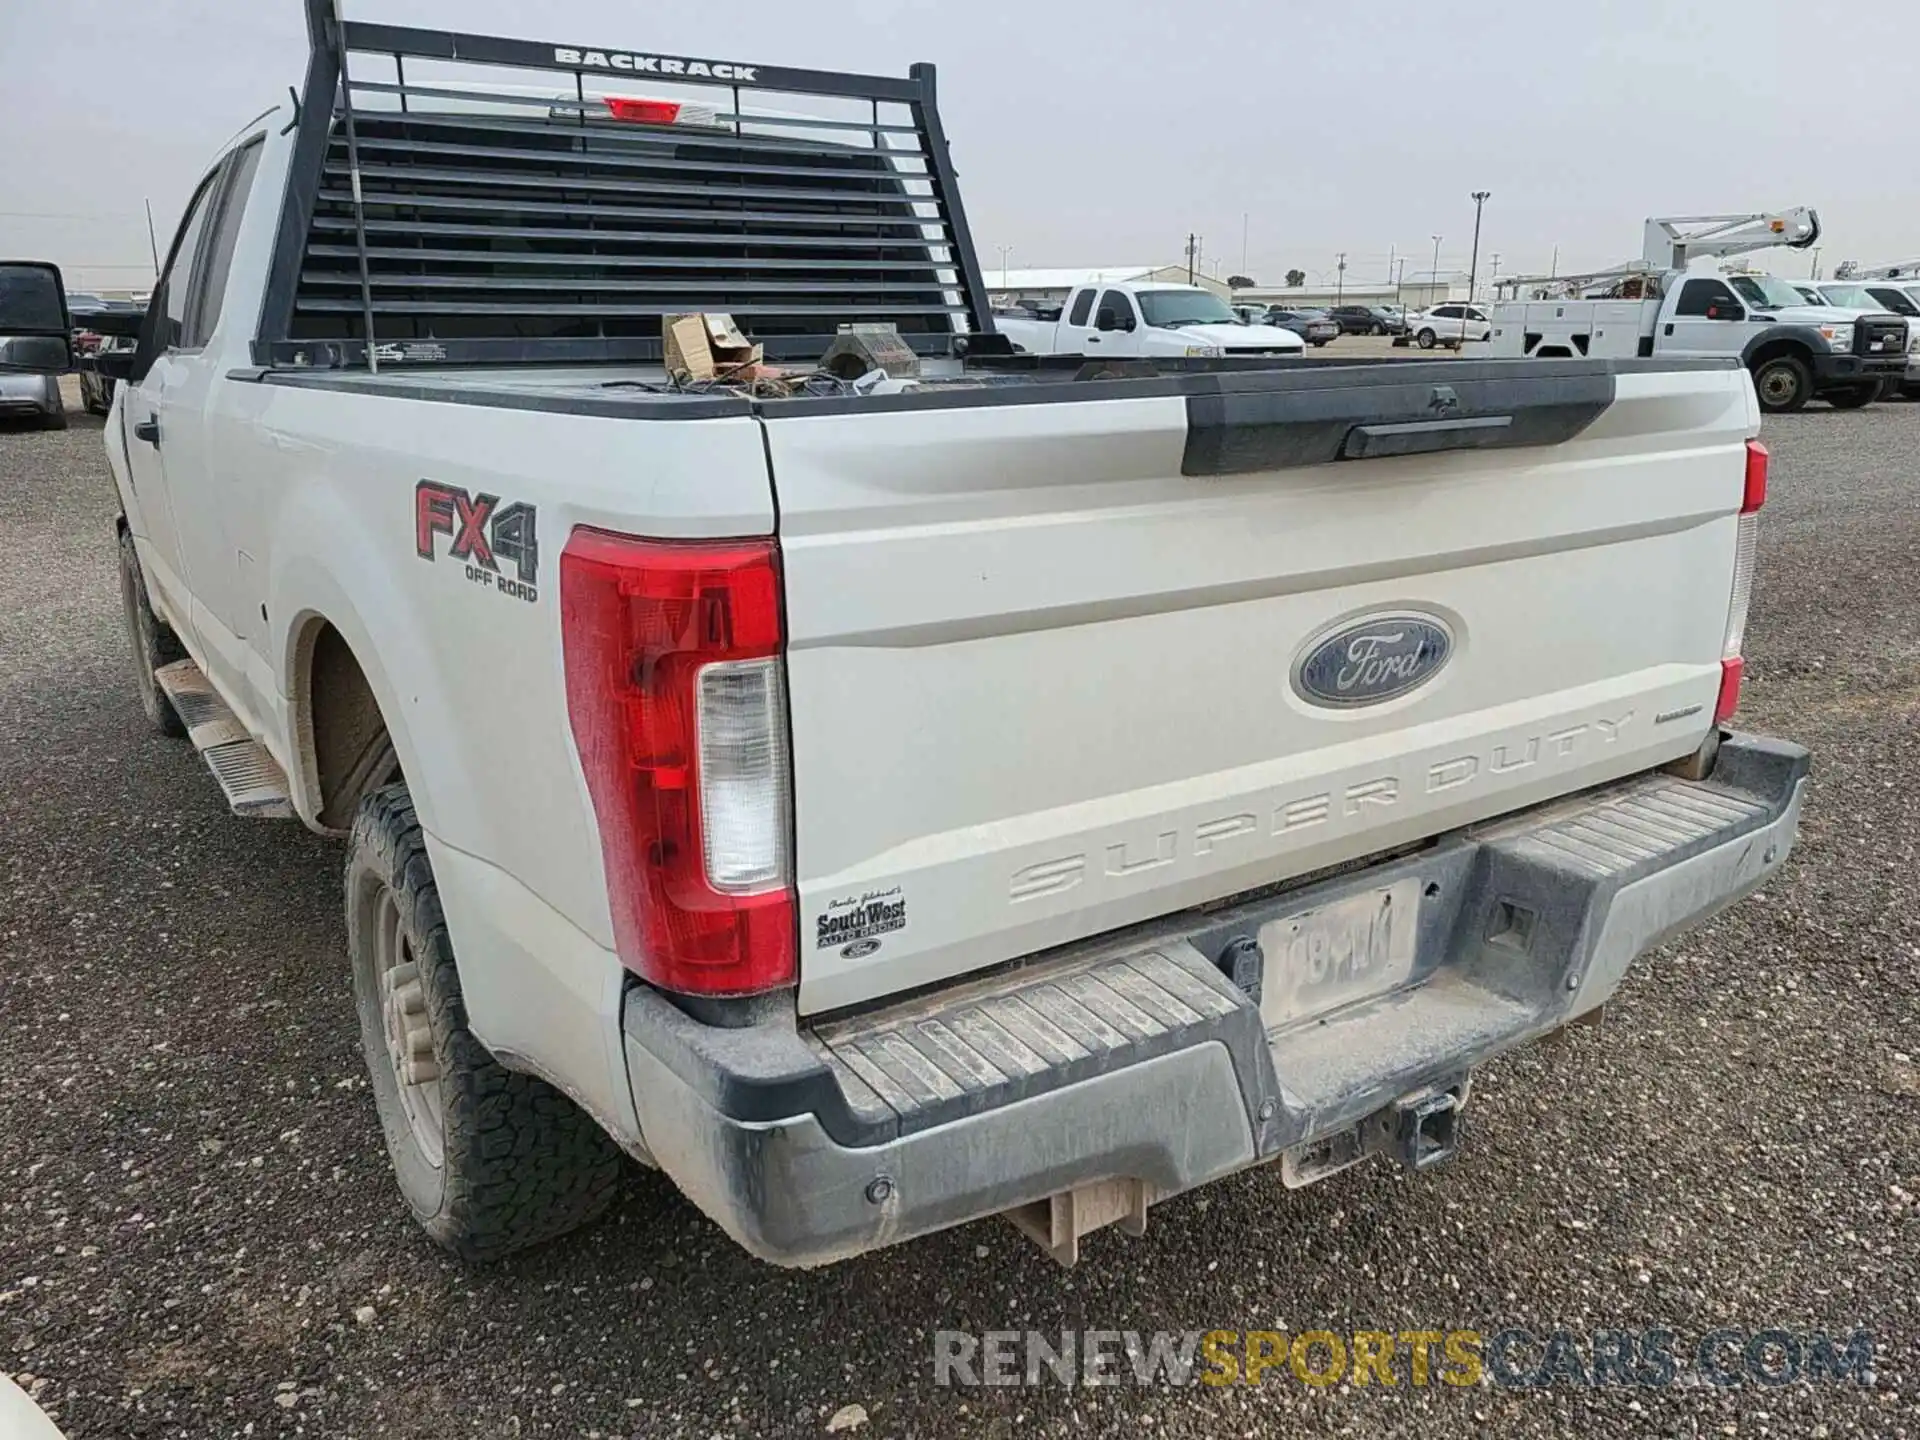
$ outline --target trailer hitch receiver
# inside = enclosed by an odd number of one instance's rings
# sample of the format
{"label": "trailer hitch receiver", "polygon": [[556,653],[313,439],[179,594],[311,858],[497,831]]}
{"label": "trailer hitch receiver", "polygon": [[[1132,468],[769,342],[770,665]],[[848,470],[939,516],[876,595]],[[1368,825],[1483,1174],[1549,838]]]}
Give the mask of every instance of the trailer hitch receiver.
{"label": "trailer hitch receiver", "polygon": [[1375,1150],[1388,1154],[1408,1170],[1421,1171],[1451,1159],[1457,1150],[1463,1096],[1457,1089],[1430,1089],[1404,1097],[1376,1115]]}

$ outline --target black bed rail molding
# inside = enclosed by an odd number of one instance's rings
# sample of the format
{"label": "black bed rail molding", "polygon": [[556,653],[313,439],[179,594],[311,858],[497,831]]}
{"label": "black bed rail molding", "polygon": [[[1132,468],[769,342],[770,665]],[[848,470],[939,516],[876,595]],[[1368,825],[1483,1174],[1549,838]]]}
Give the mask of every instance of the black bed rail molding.
{"label": "black bed rail molding", "polygon": [[658,361],[661,316],[691,310],[728,311],[772,359],[817,358],[843,323],[891,322],[920,353],[947,353],[958,336],[992,334],[991,312],[937,108],[934,66],[918,63],[902,78],[766,66],[727,55],[678,57],[639,49],[538,42],[340,20],[333,0],[306,0],[311,52],[285,196],[253,357],[256,364],[331,367],[433,362]]}

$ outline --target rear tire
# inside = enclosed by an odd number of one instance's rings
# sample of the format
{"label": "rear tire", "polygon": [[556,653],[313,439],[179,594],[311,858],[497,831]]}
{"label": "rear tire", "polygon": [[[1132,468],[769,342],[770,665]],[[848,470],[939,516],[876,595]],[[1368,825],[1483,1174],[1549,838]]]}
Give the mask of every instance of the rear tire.
{"label": "rear tire", "polygon": [[1417,333],[1416,343],[1422,350],[1429,350],[1435,347],[1438,338],[1435,331],[1430,328],[1423,328]]}
{"label": "rear tire", "polygon": [[1777,355],[1761,364],[1752,374],[1761,410],[1767,413],[1788,413],[1800,410],[1811,397],[1811,373],[1804,362],[1792,355]]}
{"label": "rear tire", "polygon": [[568,1232],[598,1216],[614,1198],[622,1170],[620,1151],[586,1113],[547,1082],[503,1067],[469,1029],[458,971],[419,822],[404,784],[390,784],[362,798],[352,829],[346,864],[346,926],[365,1059],[392,1166],[408,1208],[433,1240],[469,1261],[496,1258]]}
{"label": "rear tire", "polygon": [[1875,382],[1840,390],[1830,391],[1823,397],[1832,408],[1846,410],[1863,408],[1875,402],[1881,396],[1881,385]]}
{"label": "rear tire", "polygon": [[69,418],[63,406],[46,414],[41,417],[40,425],[43,430],[58,431],[69,429]]}
{"label": "rear tire", "polygon": [[124,620],[133,656],[137,696],[149,720],[161,734],[177,739],[187,735],[186,727],[155,679],[156,669],[187,657],[186,652],[174,631],[153,611],[131,532],[122,530],[119,539],[120,578]]}

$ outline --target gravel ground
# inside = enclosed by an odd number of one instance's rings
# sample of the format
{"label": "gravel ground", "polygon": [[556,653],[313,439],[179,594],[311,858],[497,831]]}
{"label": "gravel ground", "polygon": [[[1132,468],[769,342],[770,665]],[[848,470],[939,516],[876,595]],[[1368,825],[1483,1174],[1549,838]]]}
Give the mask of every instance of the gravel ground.
{"label": "gravel ground", "polygon": [[[1857,414],[1815,408],[1767,426],[1776,458],[1751,635],[1746,724],[1812,745],[1818,768],[1798,850],[1770,890],[1640,967],[1605,1026],[1500,1062],[1480,1080],[1461,1158],[1421,1180],[1373,1165],[1290,1195],[1268,1167],[1157,1208],[1147,1237],[1095,1236],[1079,1270],[1064,1273],[995,1220],[816,1274],[787,1274],[750,1261],[657,1176],[635,1169],[616,1212],[591,1230],[490,1270],[465,1269],[428,1246],[400,1210],[362,1079],[340,925],[339,850],[296,827],[232,819],[189,748],[148,732],[130,691],[114,581],[113,499],[95,421],[78,417],[70,434],[0,433],[0,935],[0,1363],[77,1437],[821,1434],[844,1405],[864,1406],[867,1434],[1439,1434],[1918,1437],[1920,1025],[1915,861],[1920,838],[1920,408],[1886,404]],[[949,1390],[932,1384],[934,1329],[1479,1329],[1670,1325],[1686,1340],[1718,1325],[1875,1331],[1873,1383],[1645,1389],[1311,1389],[1289,1380],[1233,1389]]]}

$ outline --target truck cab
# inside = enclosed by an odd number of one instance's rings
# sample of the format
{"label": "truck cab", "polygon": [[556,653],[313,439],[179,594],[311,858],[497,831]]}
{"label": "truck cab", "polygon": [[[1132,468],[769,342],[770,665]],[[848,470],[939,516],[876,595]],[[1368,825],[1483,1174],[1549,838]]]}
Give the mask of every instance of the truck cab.
{"label": "truck cab", "polygon": [[1247,323],[1220,297],[1196,285],[1105,283],[1079,286],[1071,292],[1057,321],[1024,321],[1016,317],[997,317],[999,330],[1021,348],[1036,354],[1086,355],[1092,358],[1176,357],[1233,355],[1280,356],[1304,354],[1305,341],[1292,331],[1262,323]]}

